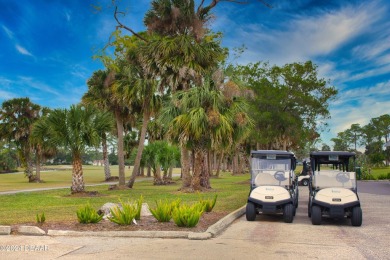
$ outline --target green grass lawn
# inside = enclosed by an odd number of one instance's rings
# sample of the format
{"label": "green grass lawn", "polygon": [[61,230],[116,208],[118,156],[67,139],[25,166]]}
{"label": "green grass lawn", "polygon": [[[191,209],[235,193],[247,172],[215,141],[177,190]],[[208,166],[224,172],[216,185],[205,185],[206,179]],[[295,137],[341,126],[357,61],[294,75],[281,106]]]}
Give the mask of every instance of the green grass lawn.
{"label": "green grass lawn", "polygon": [[[175,184],[163,186],[156,186],[149,180],[145,180],[135,183],[133,189],[125,190],[118,190],[108,191],[108,185],[89,187],[86,188],[87,191],[98,191],[101,197],[76,197],[70,196],[70,189],[61,189],[46,191],[20,193],[9,195],[0,195],[1,204],[0,219],[0,225],[7,225],[27,223],[35,223],[37,214],[45,213],[46,218],[46,222],[67,221],[73,221],[77,222],[76,210],[90,203],[89,204],[97,210],[105,203],[109,202],[130,201],[134,201],[142,195],[150,207],[154,207],[156,200],[164,199],[173,200],[179,198],[184,202],[192,203],[198,201],[200,197],[207,199],[212,199],[217,193],[218,197],[214,210],[218,212],[231,212],[245,204],[249,193],[249,180],[250,178],[248,174],[236,176],[224,172],[221,177],[211,179],[211,185],[213,189],[209,192],[203,193],[182,193],[178,191],[181,185],[181,181],[175,178],[176,182]],[[16,188],[27,189],[46,187],[57,187],[70,186],[71,182],[71,171],[67,172],[52,172],[42,173],[42,178],[47,183],[28,183],[22,174],[5,174],[0,175],[3,190],[8,190]],[[86,167],[85,174],[85,184],[100,183],[104,179],[103,170],[92,167]],[[126,176],[130,176],[130,170],[126,169]]]}

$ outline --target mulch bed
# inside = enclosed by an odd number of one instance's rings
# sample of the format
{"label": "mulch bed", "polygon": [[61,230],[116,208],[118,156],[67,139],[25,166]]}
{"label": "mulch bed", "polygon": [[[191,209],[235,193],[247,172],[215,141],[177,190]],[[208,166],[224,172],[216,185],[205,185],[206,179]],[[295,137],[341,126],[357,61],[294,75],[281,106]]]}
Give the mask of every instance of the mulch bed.
{"label": "mulch bed", "polygon": [[102,220],[101,222],[94,224],[81,224],[77,222],[73,221],[49,222],[41,224],[33,223],[29,223],[14,225],[11,226],[11,233],[16,235],[19,233],[17,231],[19,226],[37,226],[46,232],[50,229],[51,230],[62,230],[85,231],[181,231],[202,232],[206,231],[208,227],[214,224],[229,213],[226,212],[212,212],[208,213],[204,213],[196,227],[191,228],[187,228],[179,227],[172,221],[164,223],[159,222],[152,216],[145,216],[140,218],[142,219],[137,221],[137,224],[127,225],[118,225],[108,220]]}

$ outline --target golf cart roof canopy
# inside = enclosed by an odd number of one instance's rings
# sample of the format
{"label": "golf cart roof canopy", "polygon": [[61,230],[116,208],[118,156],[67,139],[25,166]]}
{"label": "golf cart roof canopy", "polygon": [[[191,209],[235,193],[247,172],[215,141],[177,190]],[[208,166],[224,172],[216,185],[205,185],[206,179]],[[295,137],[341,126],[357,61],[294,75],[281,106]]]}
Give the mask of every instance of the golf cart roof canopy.
{"label": "golf cart roof canopy", "polygon": [[340,151],[315,151],[310,153],[310,158],[314,159],[317,165],[318,164],[331,164],[344,163],[348,162],[349,158],[354,157],[355,153],[354,152]]}
{"label": "golf cart roof canopy", "polygon": [[275,158],[273,159],[280,158],[295,158],[295,156],[293,152],[286,151],[272,150],[253,150],[255,151],[251,151],[251,157],[262,158],[266,159],[267,158]]}

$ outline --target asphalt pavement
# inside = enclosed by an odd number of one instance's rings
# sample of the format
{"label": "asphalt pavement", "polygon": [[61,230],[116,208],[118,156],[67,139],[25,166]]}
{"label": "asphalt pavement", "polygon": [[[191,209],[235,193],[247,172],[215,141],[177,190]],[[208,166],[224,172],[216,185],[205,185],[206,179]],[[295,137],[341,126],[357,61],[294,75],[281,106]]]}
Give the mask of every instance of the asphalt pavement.
{"label": "asphalt pavement", "polygon": [[290,224],[284,223],[281,215],[259,215],[253,223],[246,221],[245,216],[241,216],[230,225],[220,234],[210,239],[202,240],[192,240],[180,238],[148,238],[92,236],[75,237],[69,236],[20,236],[10,235],[0,237],[0,251],[1,259],[131,259],[355,259],[390,259],[389,237],[390,231],[390,198],[388,182],[359,182],[359,195],[363,212],[363,223],[361,227],[355,227],[351,226],[349,219],[337,220],[324,218],[321,226],[313,226],[307,215],[308,192],[307,187],[300,187],[299,206],[294,221]]}

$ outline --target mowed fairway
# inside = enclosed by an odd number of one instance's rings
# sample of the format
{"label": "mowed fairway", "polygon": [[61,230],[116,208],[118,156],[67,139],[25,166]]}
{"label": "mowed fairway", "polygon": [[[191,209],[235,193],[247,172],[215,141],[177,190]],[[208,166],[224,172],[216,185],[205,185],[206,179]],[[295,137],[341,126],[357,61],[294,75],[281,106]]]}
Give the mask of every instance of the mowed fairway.
{"label": "mowed fairway", "polygon": [[[41,188],[62,187],[70,187],[72,182],[72,165],[63,165],[61,166],[55,166],[51,167],[49,166],[46,168],[55,168],[56,170],[41,171],[41,177],[42,183],[28,183],[28,179],[25,177],[24,173],[0,174],[0,192],[6,191],[25,190],[37,189]],[[86,185],[104,183],[104,166],[83,166],[84,181]],[[118,166],[111,166],[111,176],[118,176]],[[131,169],[126,166],[125,172],[126,178],[130,177],[131,173]],[[176,171],[180,171],[177,168]]]}
{"label": "mowed fairway", "polygon": [[[183,202],[188,203],[198,202],[200,198],[207,199],[212,199],[217,193],[218,197],[214,210],[218,212],[224,212],[229,213],[244,205],[245,205],[249,189],[249,174],[233,176],[229,173],[222,173],[221,178],[211,178],[211,185],[213,189],[208,192],[200,193],[183,193],[178,191],[181,186],[181,182],[178,177],[174,177],[175,184],[160,186],[153,185],[153,180],[143,177],[138,177],[133,189],[119,190],[108,190],[108,184],[91,187],[86,187],[86,191],[97,191],[100,196],[84,197],[70,196],[70,188],[62,189],[6,194],[0,195],[1,206],[0,215],[0,225],[7,225],[27,223],[36,223],[36,214],[45,213],[46,218],[46,222],[69,221],[77,222],[76,212],[79,208],[89,204],[97,210],[105,203],[110,202],[116,203],[120,201],[135,201],[142,195],[145,202],[154,207],[157,200],[174,200],[179,199]],[[22,174],[7,174],[6,183],[2,178],[1,183],[11,188],[5,190],[12,190],[12,183],[19,189],[27,189],[57,187],[70,187],[71,181],[71,170],[67,171],[63,171],[43,173],[43,179],[47,183],[23,183],[23,181],[27,181]],[[86,185],[95,183],[100,185],[104,177],[102,168],[86,167],[85,176]],[[126,168],[126,180],[131,175],[130,171]],[[0,177],[5,178],[2,174]]]}

